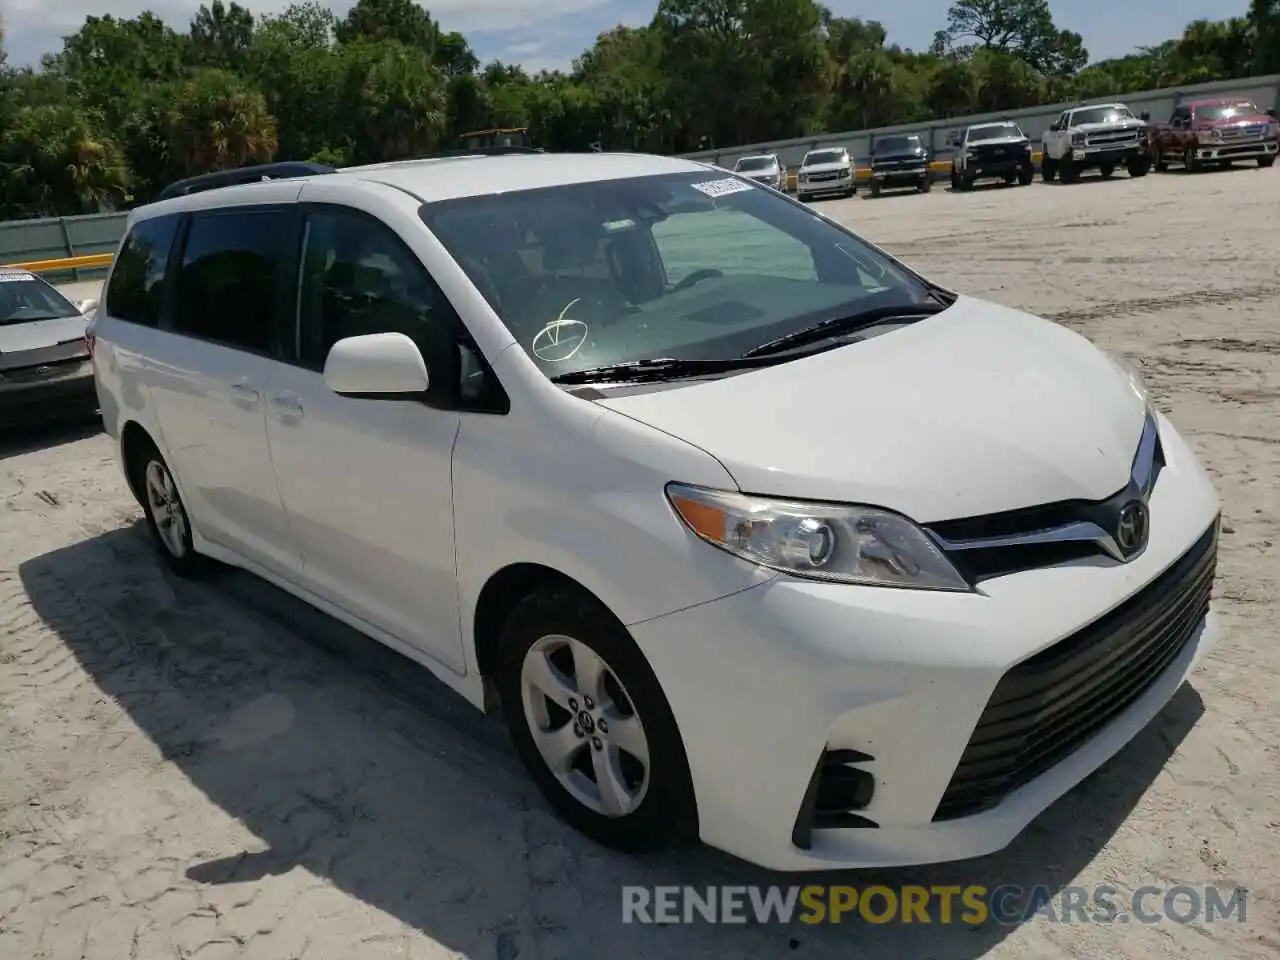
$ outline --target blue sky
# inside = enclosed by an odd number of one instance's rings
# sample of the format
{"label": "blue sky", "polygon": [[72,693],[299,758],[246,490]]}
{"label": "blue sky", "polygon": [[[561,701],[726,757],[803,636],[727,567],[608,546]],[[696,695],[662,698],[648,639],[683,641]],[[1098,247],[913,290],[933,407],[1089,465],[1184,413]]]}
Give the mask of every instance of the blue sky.
{"label": "blue sky", "polygon": [[[619,23],[638,25],[651,19],[657,0],[440,0],[425,5],[446,28],[463,31],[483,60],[499,57],[532,69],[565,67],[603,31]],[[1245,13],[1248,0],[1121,0],[1049,0],[1058,25],[1081,33],[1094,60],[1122,55],[1139,46],[1153,44],[1180,33],[1186,23],[1199,18],[1219,19]],[[201,0],[0,0],[10,61],[22,64],[37,62],[41,54],[60,49],[60,36],[73,32],[88,14],[130,16],[148,8],[175,27],[186,25]],[[944,26],[950,0],[828,0],[828,5],[838,14],[879,21],[886,27],[890,41],[917,50],[928,46],[934,32]],[[256,13],[277,11],[287,5],[288,0],[249,0],[245,5]],[[331,5],[341,14],[351,5],[347,0],[338,0]]]}

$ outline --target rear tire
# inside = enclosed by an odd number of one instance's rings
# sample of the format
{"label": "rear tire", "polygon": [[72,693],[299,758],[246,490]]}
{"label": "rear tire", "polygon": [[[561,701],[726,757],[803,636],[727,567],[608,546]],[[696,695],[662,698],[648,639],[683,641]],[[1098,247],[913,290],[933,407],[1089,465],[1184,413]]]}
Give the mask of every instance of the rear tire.
{"label": "rear tire", "polygon": [[800,202],[805,203],[810,201],[812,195],[801,192],[797,192],[797,198]]}
{"label": "rear tire", "polygon": [[536,590],[513,607],[502,630],[495,680],[514,748],[549,804],[570,826],[607,847],[629,851],[667,847],[696,838],[697,832],[696,804],[686,754],[672,710],[653,671],[627,631],[609,611],[587,593],[561,584]]}
{"label": "rear tire", "polygon": [[1151,161],[1149,157],[1142,156],[1130,159],[1126,165],[1127,171],[1130,177],[1143,177],[1151,170]]}
{"label": "rear tire", "polygon": [[1108,179],[1114,175],[1115,169],[1114,165],[1107,164],[1100,166],[1099,170],[1101,178]]}
{"label": "rear tire", "polygon": [[194,549],[190,519],[167,464],[154,445],[149,442],[136,452],[129,468],[135,489],[139,491],[142,509],[155,546],[169,569],[179,576],[190,579],[199,576],[207,571],[207,562]]}
{"label": "rear tire", "polygon": [[870,187],[870,196],[877,199],[881,193],[881,186],[879,183],[873,182]]}
{"label": "rear tire", "polygon": [[1042,180],[1047,183],[1053,182],[1056,178],[1058,173],[1058,162],[1044,154],[1041,163],[1041,170]]}

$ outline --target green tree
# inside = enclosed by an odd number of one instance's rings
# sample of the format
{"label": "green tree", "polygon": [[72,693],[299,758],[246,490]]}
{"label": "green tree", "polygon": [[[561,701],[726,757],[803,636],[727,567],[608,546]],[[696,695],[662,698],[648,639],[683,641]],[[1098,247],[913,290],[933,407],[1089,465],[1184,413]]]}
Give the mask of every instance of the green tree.
{"label": "green tree", "polygon": [[228,7],[222,0],[213,0],[212,5],[201,5],[191,22],[189,34],[195,61],[201,65],[229,69],[238,69],[244,65],[254,39],[254,18],[251,12],[233,0]]}
{"label": "green tree", "polygon": [[183,176],[268,162],[275,156],[278,144],[276,119],[270,114],[264,96],[233,73],[213,68],[206,68],[194,72],[173,90],[171,104],[167,117],[168,149],[176,170]]}
{"label": "green tree", "polygon": [[342,115],[351,126],[355,142],[355,161],[370,162],[412,158],[440,149],[447,124],[447,86],[444,78],[425,51],[390,40],[375,42],[359,40],[344,45],[342,53],[346,62],[346,98]]}
{"label": "green tree", "polygon": [[339,42],[352,43],[359,39],[374,41],[389,40],[433,53],[440,30],[425,8],[412,0],[358,0],[336,30]]}
{"label": "green tree", "polygon": [[128,199],[128,170],[123,151],[100,128],[92,114],[72,104],[56,105],[23,106],[9,113],[0,136],[0,199],[6,218],[73,215],[111,209]]}
{"label": "green tree", "polygon": [[957,0],[948,11],[948,36],[951,42],[968,41],[961,49],[972,48],[974,40],[977,46],[998,52],[1014,54],[1042,73],[1056,75],[1071,73],[1081,68],[1089,58],[1079,34],[1057,29],[1054,24],[1047,0]]}

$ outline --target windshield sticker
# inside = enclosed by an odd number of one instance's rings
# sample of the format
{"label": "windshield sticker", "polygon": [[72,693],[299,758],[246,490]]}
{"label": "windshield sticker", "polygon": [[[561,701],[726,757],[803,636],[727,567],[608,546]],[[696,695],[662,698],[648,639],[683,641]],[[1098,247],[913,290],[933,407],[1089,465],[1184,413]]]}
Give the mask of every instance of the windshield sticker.
{"label": "windshield sticker", "polygon": [[568,312],[581,298],[576,298],[564,306],[557,319],[548,324],[533,337],[530,349],[536,358],[545,362],[556,363],[567,361],[577,354],[586,341],[589,333],[589,327],[585,322],[567,317]]}
{"label": "windshield sticker", "polygon": [[691,184],[694,189],[713,199],[738,192],[748,191],[754,189],[754,185],[746,181],[733,177]]}
{"label": "windshield sticker", "polygon": [[35,276],[29,273],[6,273],[0,275],[0,282],[19,282],[32,281],[36,280]]}

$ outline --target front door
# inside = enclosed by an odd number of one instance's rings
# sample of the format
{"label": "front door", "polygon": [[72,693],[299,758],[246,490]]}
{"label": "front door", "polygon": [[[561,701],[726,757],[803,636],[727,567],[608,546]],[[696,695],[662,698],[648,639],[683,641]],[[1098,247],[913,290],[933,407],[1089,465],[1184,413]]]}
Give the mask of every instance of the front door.
{"label": "front door", "polygon": [[359,618],[461,672],[465,669],[460,641],[454,539],[451,458],[460,423],[458,411],[417,399],[356,399],[335,395],[325,384],[321,370],[331,345],[343,337],[391,331],[406,333],[418,343],[441,388],[446,387],[445,364],[435,362],[443,342],[451,339],[453,312],[424,267],[388,227],[371,217],[341,207],[308,207],[305,217],[298,295],[296,363],[280,365],[266,390],[268,440],[291,531],[301,552],[305,585]]}

